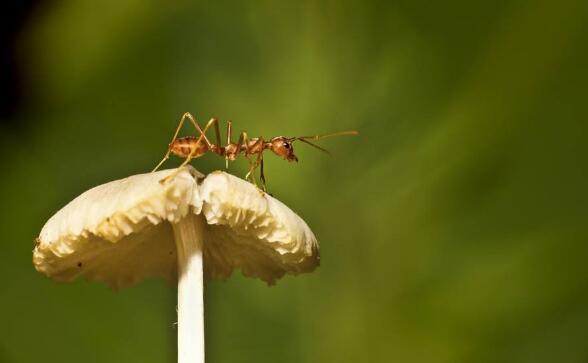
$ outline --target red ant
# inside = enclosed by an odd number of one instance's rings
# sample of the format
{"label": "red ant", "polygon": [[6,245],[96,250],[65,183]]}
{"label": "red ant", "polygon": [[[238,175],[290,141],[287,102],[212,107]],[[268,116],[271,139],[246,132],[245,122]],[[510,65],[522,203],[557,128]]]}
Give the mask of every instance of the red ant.
{"label": "red ant", "polygon": [[[268,149],[277,155],[288,161],[298,161],[293,149],[293,142],[299,140],[329,154],[327,150],[307,140],[317,140],[329,137],[345,135],[355,135],[359,133],[353,130],[321,135],[293,137],[276,136],[267,141],[261,137],[249,139],[246,132],[241,133],[237,143],[232,143],[232,122],[228,120],[226,146],[221,145],[221,138],[218,119],[212,118],[202,130],[192,114],[185,112],[178,125],[164,157],[152,171],[156,171],[169,157],[171,153],[186,160],[178,167],[178,171],[192,159],[200,157],[210,151],[224,157],[228,169],[228,162],[236,159],[241,153],[248,159],[250,166],[245,178],[257,186],[257,182],[254,171],[259,165],[263,191],[267,189],[263,166],[263,152]],[[198,138],[192,136],[177,138],[178,134],[186,119],[191,122],[200,134]],[[205,134],[213,124],[215,128],[216,144],[211,143]],[[173,173],[160,182],[177,175]]]}

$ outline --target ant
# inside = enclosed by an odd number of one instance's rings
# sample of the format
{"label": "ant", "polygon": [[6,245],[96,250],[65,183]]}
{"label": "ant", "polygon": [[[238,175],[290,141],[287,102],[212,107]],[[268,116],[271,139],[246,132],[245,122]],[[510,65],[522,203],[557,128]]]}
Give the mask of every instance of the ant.
{"label": "ant", "polygon": [[[185,159],[176,172],[161,180],[162,184],[166,180],[175,176],[179,170],[193,159],[200,157],[210,151],[225,158],[227,169],[229,161],[234,161],[241,153],[248,159],[250,166],[245,179],[258,186],[254,170],[259,166],[263,192],[266,191],[266,180],[264,175],[263,158],[263,152],[268,149],[277,155],[288,161],[298,161],[293,149],[293,142],[299,140],[324,152],[330,154],[327,150],[308,141],[343,135],[355,135],[359,133],[353,130],[321,135],[292,137],[276,136],[267,141],[261,137],[249,139],[246,132],[241,133],[237,143],[232,143],[232,121],[227,121],[227,132],[226,145],[222,147],[219,125],[219,121],[215,118],[210,119],[203,130],[191,113],[185,112],[180,120],[173,137],[163,158],[151,172],[155,172],[172,154]],[[190,121],[201,135],[197,138],[192,136],[178,138],[178,134],[186,119]],[[215,129],[216,143],[212,144],[205,134],[213,124]]]}

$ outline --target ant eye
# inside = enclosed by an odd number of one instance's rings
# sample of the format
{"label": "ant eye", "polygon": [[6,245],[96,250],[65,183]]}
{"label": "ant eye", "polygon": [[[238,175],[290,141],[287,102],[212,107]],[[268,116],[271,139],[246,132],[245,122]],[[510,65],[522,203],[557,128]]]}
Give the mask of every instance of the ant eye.
{"label": "ant eye", "polygon": [[288,143],[284,143],[283,146],[287,149],[291,148],[290,147],[290,144]]}

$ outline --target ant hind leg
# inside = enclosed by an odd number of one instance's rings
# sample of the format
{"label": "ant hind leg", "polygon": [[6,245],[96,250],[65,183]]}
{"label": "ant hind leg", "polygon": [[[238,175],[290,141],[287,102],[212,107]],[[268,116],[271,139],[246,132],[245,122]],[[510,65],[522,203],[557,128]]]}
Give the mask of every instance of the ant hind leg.
{"label": "ant hind leg", "polygon": [[154,172],[158,170],[169,157],[171,152],[171,145],[176,139],[183,124],[188,116],[186,115],[192,115],[188,113],[185,113],[181,118],[176,129],[173,137],[169,145],[168,144],[168,149],[164,157],[163,158],[155,167],[151,172]]}
{"label": "ant hind leg", "polygon": [[164,178],[159,181],[159,183],[163,184],[168,180],[170,180],[176,177],[185,165],[187,165],[192,159],[193,153],[191,153],[183,162],[180,166],[177,167],[174,171]]}
{"label": "ant hind leg", "polygon": [[[182,115],[182,116],[175,131],[173,138],[168,146],[168,150],[163,158],[152,171],[153,172],[157,171],[170,156],[171,152],[171,146],[177,138],[178,134],[184,123],[187,118],[193,125],[200,134],[199,141],[203,140],[210,149],[212,145],[206,136],[207,130],[213,125],[215,126],[217,137],[217,146],[220,146],[219,132],[218,127],[218,120],[213,118],[207,124],[203,131],[194,117],[191,113],[187,112]],[[182,165],[183,167],[188,162],[184,162]]]}
{"label": "ant hind leg", "polygon": [[153,172],[157,171],[166,160],[169,159],[169,158],[171,151],[168,147],[168,150],[163,158],[155,167],[151,172],[153,173]]}
{"label": "ant hind leg", "polygon": [[[186,119],[187,118],[191,120],[194,124],[194,117],[189,112],[185,112],[182,116],[177,126],[173,137],[171,141],[168,146],[168,150],[163,158],[152,171],[153,172],[157,171],[165,161],[170,158],[169,157],[171,152],[171,146],[177,138],[178,134],[184,123]],[[196,128],[199,129],[199,127]]]}

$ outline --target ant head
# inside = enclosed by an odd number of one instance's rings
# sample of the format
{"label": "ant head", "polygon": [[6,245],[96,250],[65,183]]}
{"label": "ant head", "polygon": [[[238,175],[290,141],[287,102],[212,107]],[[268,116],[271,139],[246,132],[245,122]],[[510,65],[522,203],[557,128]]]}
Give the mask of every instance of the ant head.
{"label": "ant head", "polygon": [[291,161],[298,161],[298,158],[294,154],[293,146],[292,143],[295,139],[290,139],[282,136],[278,136],[271,139],[269,143],[269,147],[272,152],[286,160]]}

